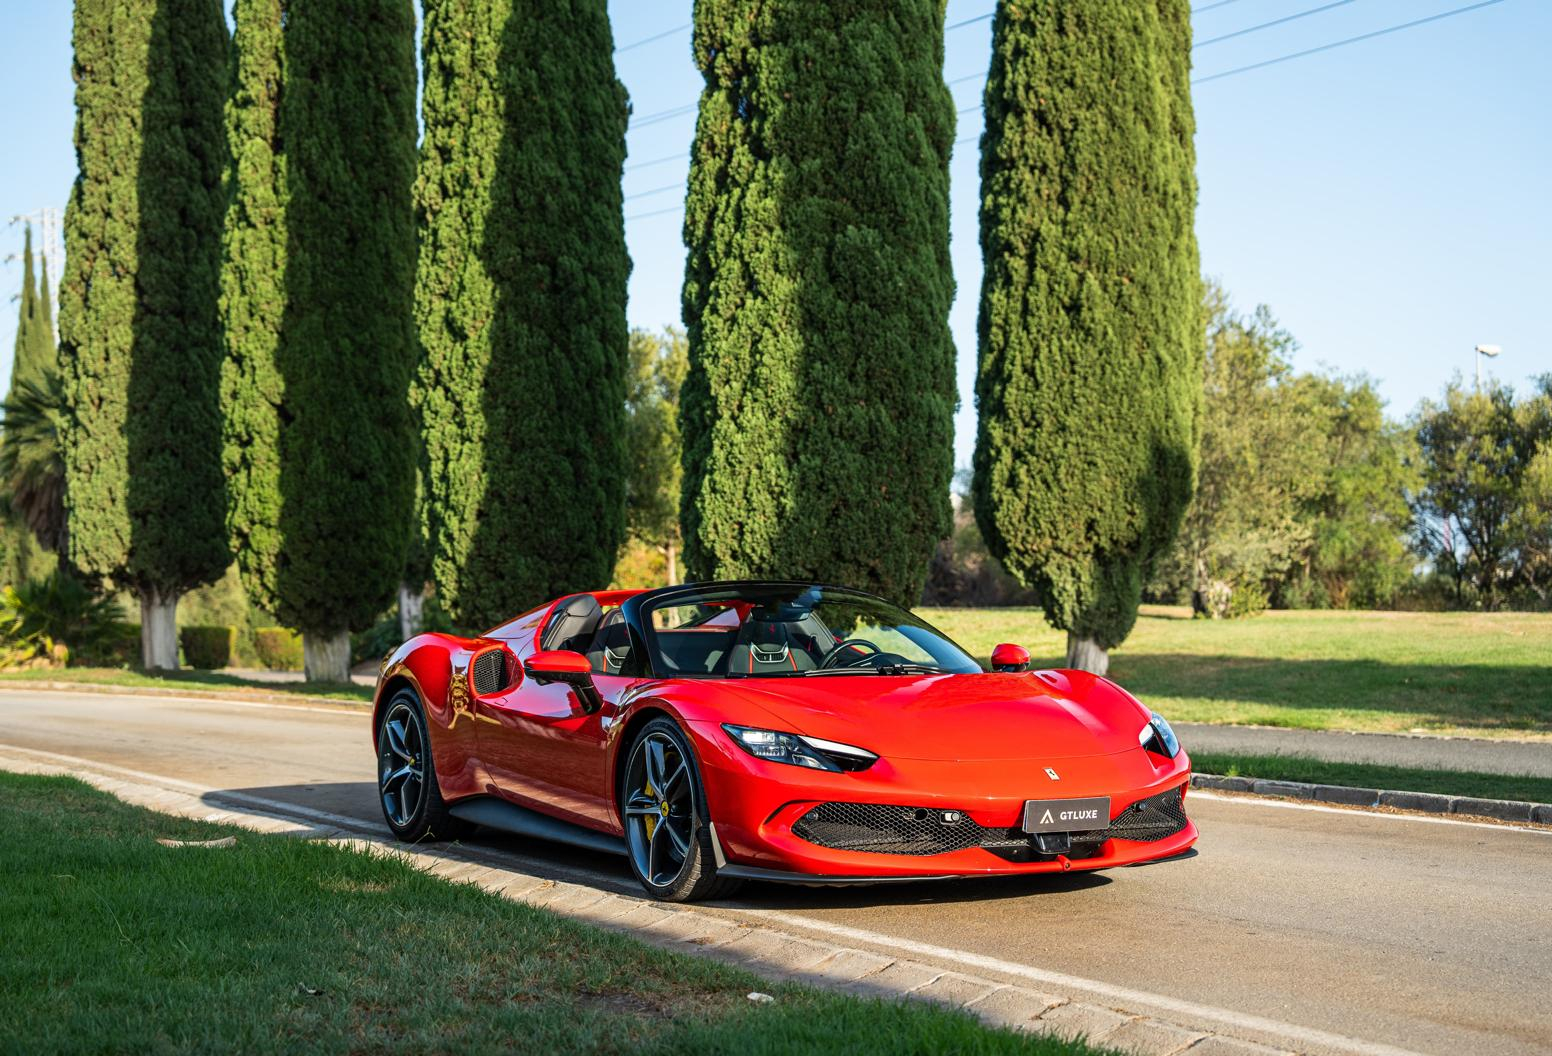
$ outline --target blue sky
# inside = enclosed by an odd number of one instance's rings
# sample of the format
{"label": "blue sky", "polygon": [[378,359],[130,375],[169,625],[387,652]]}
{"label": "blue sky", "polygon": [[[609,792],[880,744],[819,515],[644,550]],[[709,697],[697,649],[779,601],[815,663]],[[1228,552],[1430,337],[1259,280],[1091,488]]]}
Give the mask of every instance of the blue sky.
{"label": "blue sky", "polygon": [[[1198,227],[1204,272],[1220,279],[1243,308],[1266,302],[1301,342],[1295,365],[1376,377],[1394,416],[1403,417],[1457,374],[1471,377],[1473,345],[1493,342],[1505,350],[1488,372],[1524,388],[1535,373],[1552,372],[1552,205],[1551,63],[1552,1],[1507,0],[1477,11],[1194,87],[1200,196]],[[616,42],[623,47],[661,33],[666,37],[619,52],[616,64],[635,106],[625,181],[628,244],[634,261],[628,313],[633,324],[651,327],[678,321],[683,257],[679,211],[694,113],[645,119],[695,103],[700,81],[690,61],[688,31],[691,0],[611,0]],[[0,169],[0,218],[65,204],[74,174],[68,9],[66,0],[11,0],[0,48],[0,139],[8,150]],[[974,437],[972,384],[980,266],[976,225],[980,80],[989,62],[990,21],[994,0],[948,0],[948,23],[969,23],[948,33],[945,75],[963,109],[952,169],[953,259],[959,295],[952,312],[962,394],[956,441],[958,462],[967,464]],[[1203,77],[1467,6],[1467,0],[1196,0],[1195,34],[1199,42],[1320,7],[1331,9],[1195,49],[1196,76]],[[0,303],[0,380],[8,374],[15,308]],[[0,293],[9,299],[19,287],[21,270],[14,261],[0,268]],[[0,227],[0,256],[20,250],[21,229]]]}

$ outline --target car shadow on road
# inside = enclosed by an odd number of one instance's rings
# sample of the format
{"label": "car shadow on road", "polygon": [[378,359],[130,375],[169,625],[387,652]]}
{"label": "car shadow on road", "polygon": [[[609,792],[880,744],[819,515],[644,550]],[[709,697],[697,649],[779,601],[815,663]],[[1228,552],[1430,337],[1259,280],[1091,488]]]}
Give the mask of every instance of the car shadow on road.
{"label": "car shadow on road", "polygon": [[[1103,873],[1078,872],[828,887],[750,881],[739,889],[737,897],[712,903],[730,908],[801,909],[965,903],[1074,892],[1107,885],[1113,881]],[[585,884],[618,894],[641,895],[624,858],[533,838],[517,836],[482,827],[472,837],[448,843],[429,843],[415,849],[432,852],[447,850],[490,866],[516,869],[546,879]],[[212,808],[258,810],[306,823],[333,824],[343,822],[362,835],[392,837],[380,813],[374,782],[320,782],[275,786],[234,788],[207,793],[202,800]]]}

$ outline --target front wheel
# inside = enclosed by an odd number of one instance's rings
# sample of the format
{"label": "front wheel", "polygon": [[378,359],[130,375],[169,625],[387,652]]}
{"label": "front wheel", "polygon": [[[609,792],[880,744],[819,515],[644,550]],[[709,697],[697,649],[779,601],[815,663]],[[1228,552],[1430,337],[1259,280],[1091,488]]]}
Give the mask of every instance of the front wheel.
{"label": "front wheel", "polygon": [[455,838],[467,832],[470,826],[450,814],[442,798],[436,776],[424,714],[417,694],[408,687],[397,691],[383,710],[377,733],[379,796],[385,819],[397,838],[410,842]]}
{"label": "front wheel", "polygon": [[621,802],[629,860],[635,876],[651,897],[672,903],[728,896],[739,885],[736,879],[718,878],[706,799],[694,755],[686,735],[669,718],[655,718],[644,726],[631,744],[622,783]]}

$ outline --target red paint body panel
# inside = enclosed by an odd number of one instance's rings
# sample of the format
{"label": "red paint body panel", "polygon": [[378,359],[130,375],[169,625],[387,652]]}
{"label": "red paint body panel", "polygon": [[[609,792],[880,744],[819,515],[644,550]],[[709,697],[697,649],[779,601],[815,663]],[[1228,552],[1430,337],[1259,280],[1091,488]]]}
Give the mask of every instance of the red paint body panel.
{"label": "red paint body panel", "polygon": [[[573,687],[521,675],[522,661],[541,660],[574,669],[581,654],[539,654],[539,639],[559,598],[471,640],[430,633],[410,640],[384,659],[375,709],[400,685],[411,686],[425,704],[437,779],[446,800],[491,794],[593,830],[621,834],[616,784],[627,727],[646,712],[668,714],[690,735],[705,786],[712,823],[729,863],[832,877],[892,877],[1059,872],[1062,862],[1011,862],[979,847],[927,856],[833,850],[799,838],[791,828],[811,807],[824,802],[880,804],[959,811],[986,828],[1018,828],[1026,800],[1110,796],[1112,818],[1139,800],[1188,784],[1191,764],[1185,752],[1170,760],[1138,744],[1151,713],[1112,681],[1078,671],[803,678],[661,679],[594,674],[603,708],[588,715]],[[867,770],[831,773],[760,759],[743,750],[723,729],[723,723],[789,732],[863,748],[880,756]],[[1110,839],[1097,857],[1071,860],[1072,869],[1098,869],[1173,856],[1193,845],[1198,831],[1190,824],[1176,834],[1150,843]],[[467,669],[474,656],[495,646],[510,650],[512,683],[500,692],[482,696],[472,686]],[[613,609],[641,591],[596,592],[601,608]]]}

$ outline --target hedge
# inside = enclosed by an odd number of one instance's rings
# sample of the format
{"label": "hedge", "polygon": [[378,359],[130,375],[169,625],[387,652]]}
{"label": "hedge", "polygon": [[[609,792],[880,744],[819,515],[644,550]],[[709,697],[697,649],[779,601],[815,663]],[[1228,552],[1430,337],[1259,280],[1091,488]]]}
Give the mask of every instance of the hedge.
{"label": "hedge", "polygon": [[301,670],[303,666],[303,648],[301,636],[291,629],[280,627],[262,627],[255,630],[255,650],[261,664],[268,670],[281,671]]}

